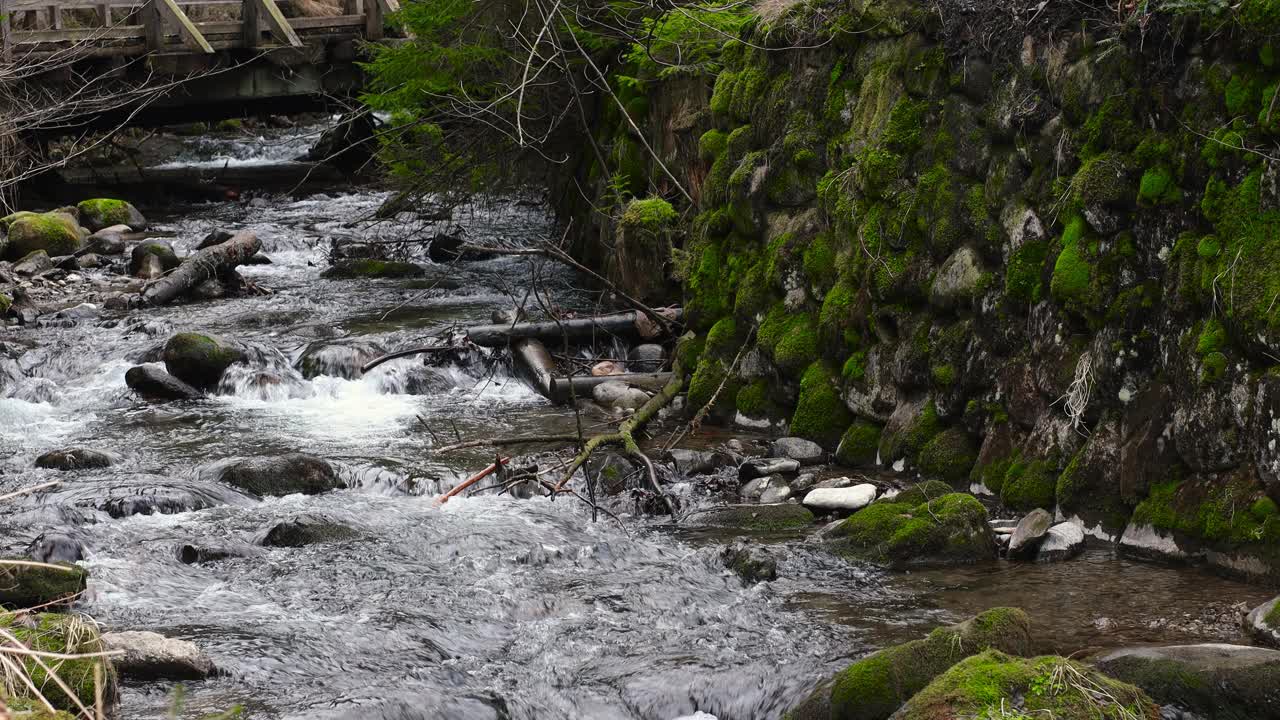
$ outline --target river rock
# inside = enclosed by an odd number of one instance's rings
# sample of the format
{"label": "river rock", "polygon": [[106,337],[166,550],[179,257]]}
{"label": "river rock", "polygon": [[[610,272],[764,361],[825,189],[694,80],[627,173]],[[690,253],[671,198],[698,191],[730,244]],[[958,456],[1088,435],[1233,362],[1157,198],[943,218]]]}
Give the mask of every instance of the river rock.
{"label": "river rock", "polygon": [[196,251],[219,245],[234,237],[234,233],[223,230],[214,230],[206,235],[196,247]]}
{"label": "river rock", "polygon": [[966,493],[951,493],[923,501],[910,488],[897,497],[879,500],[853,514],[838,527],[827,544],[830,550],[843,557],[893,569],[906,569],[975,563],[995,559],[996,547],[985,509],[977,499]]}
{"label": "river rock", "polygon": [[67,534],[55,532],[45,532],[40,535],[28,546],[27,553],[30,558],[38,562],[49,563],[73,564],[86,558],[84,545],[79,539]]}
{"label": "river rock", "polygon": [[109,467],[112,463],[112,457],[106,453],[86,448],[69,448],[44,453],[37,458],[35,463],[37,467],[65,471],[84,469]]}
{"label": "river rock", "polygon": [[715,471],[728,463],[728,458],[715,452],[678,448],[673,448],[667,452],[664,459],[673,464],[677,471],[685,475],[705,474]]}
{"label": "river rock", "polygon": [[166,369],[171,375],[197,388],[207,391],[215,389],[226,369],[231,365],[245,360],[245,352],[230,342],[214,336],[186,332],[172,336],[164,345],[163,358]]}
{"label": "river rock", "polygon": [[105,263],[100,255],[93,253],[87,253],[76,258],[75,259],[77,269],[94,269],[103,267]]}
{"label": "river rock", "polygon": [[783,503],[772,505],[752,504],[723,506],[692,515],[689,519],[690,524],[697,526],[730,528],[754,531],[775,531],[797,529],[807,527],[813,523],[814,517],[812,513],[801,505],[792,503]]}
{"label": "river rock", "polygon": [[946,260],[936,274],[930,290],[930,301],[936,308],[947,309],[970,303],[983,273],[979,256],[972,248],[966,246],[958,249]]}
{"label": "river rock", "polygon": [[812,465],[821,463],[825,458],[826,453],[820,445],[807,439],[796,437],[783,437],[774,441],[771,446],[771,452],[774,457],[793,459],[803,465]]}
{"label": "river rock", "polygon": [[1109,676],[1140,687],[1167,710],[1178,710],[1199,717],[1217,720],[1274,720],[1280,717],[1280,650],[1225,644],[1195,644],[1174,646],[1129,648],[1109,652],[1092,659],[1096,668]]}
{"label": "river rock", "polygon": [[359,533],[345,524],[319,516],[306,515],[293,518],[277,523],[268,529],[259,539],[259,544],[269,547],[301,547],[307,545],[341,541],[358,537]]}
{"label": "river rock", "polygon": [[357,259],[355,260],[343,260],[335,263],[321,274],[321,277],[329,279],[354,279],[358,278],[383,279],[398,279],[423,277],[426,273],[424,268],[412,263],[372,259]]}
{"label": "river rock", "polygon": [[777,488],[786,486],[786,482],[779,476],[767,476],[769,477],[757,478],[749,481],[739,489],[739,494],[743,499],[755,501],[760,501],[766,491],[772,488]]}
{"label": "river rock", "polygon": [[329,376],[347,379],[356,379],[362,376],[362,366],[386,354],[386,347],[364,340],[331,341],[326,340],[311,343],[300,356],[295,364],[305,379],[312,379],[319,376]]}
{"label": "river rock", "polygon": [[1256,643],[1273,648],[1280,648],[1280,613],[1275,610],[1280,603],[1280,597],[1276,597],[1253,609],[1244,616],[1243,623],[1245,632]]}
{"label": "river rock", "polygon": [[147,399],[156,400],[189,400],[201,398],[204,394],[198,389],[174,377],[164,370],[153,365],[135,366],[127,371],[125,377],[127,386],[135,392]]}
{"label": "river rock", "polygon": [[[132,249],[130,257],[129,274],[133,276],[148,279],[154,279],[176,268],[181,264],[181,260],[168,243],[156,240],[149,240],[139,244]],[[158,274],[154,271],[158,264],[160,272]]]}
{"label": "river rock", "polygon": [[93,232],[117,225],[126,225],[134,231],[142,232],[148,229],[149,224],[145,217],[131,204],[121,200],[98,198],[83,201],[77,205],[81,221],[86,228]]}
{"label": "river rock", "polygon": [[792,488],[784,482],[772,484],[762,492],[759,498],[759,502],[766,504],[771,504],[784,502],[792,496]]}
{"label": "river rock", "polygon": [[131,231],[127,228],[121,232],[114,227],[95,232],[86,239],[86,246],[94,253],[101,255],[118,255],[124,253],[126,246],[124,234]]}
{"label": "river rock", "polygon": [[834,511],[850,513],[860,510],[873,502],[877,494],[877,487],[871,484],[867,483],[850,487],[838,488],[815,488],[805,495],[802,502],[805,506],[818,511]]}
{"label": "river rock", "polygon": [[777,579],[777,562],[771,553],[757,545],[742,541],[737,541],[723,549],[721,559],[725,566],[739,576],[744,585],[751,585],[764,581],[772,581]]}
{"label": "river rock", "polygon": [[604,407],[625,410],[635,410],[647,403],[650,396],[642,390],[633,387],[621,381],[608,381],[595,386],[592,390],[592,395],[595,402]]}
{"label": "river rock", "polygon": [[53,212],[42,214],[24,214],[9,225],[7,255],[11,258],[20,258],[38,250],[44,250],[50,257],[74,254],[81,246],[82,241],[85,236],[76,219],[64,213]]}
{"label": "river rock", "polygon": [[[798,719],[839,718],[846,720],[886,720],[909,699],[960,660],[993,649],[1017,655],[1029,655],[1032,650],[1029,618],[1022,610],[1014,608],[994,608],[960,624],[935,629],[925,638],[886,648],[854,663],[832,677],[785,717]],[[956,717],[951,715],[937,715],[938,719]]]}
{"label": "river rock", "polygon": [[774,474],[793,474],[798,472],[801,466],[799,462],[790,459],[768,458],[759,458],[746,461],[739,468],[739,480],[749,480]]}
{"label": "river rock", "polygon": [[20,275],[33,276],[52,269],[54,265],[53,261],[44,250],[37,250],[28,254],[14,264],[13,271]]}
{"label": "river rock", "polygon": [[112,658],[113,664],[122,676],[140,680],[193,680],[205,678],[216,673],[212,661],[192,642],[163,636],[157,633],[148,631],[123,631],[102,634],[102,641],[107,650],[123,652]]}
{"label": "river rock", "polygon": [[254,546],[237,544],[197,545],[188,543],[182,545],[177,549],[176,556],[178,560],[184,564],[192,565],[208,563],[230,558],[251,557],[261,554],[261,550]]}
{"label": "river rock", "polygon": [[59,567],[24,566],[20,565],[0,565],[0,605],[20,609],[38,606],[67,604],[86,589],[88,573],[84,568],[66,563],[56,563]]}
{"label": "river rock", "polygon": [[280,496],[298,493],[310,495],[323,493],[343,486],[331,464],[322,458],[300,453],[281,456],[245,458],[223,468],[219,474],[220,480],[234,487],[261,496]]}
{"label": "river rock", "polygon": [[664,348],[660,345],[655,343],[646,343],[633,347],[629,352],[627,358],[628,365],[633,372],[657,372],[663,369],[666,355]]}
{"label": "river rock", "polygon": [[1071,522],[1063,522],[1052,526],[1039,545],[1035,553],[1035,561],[1043,563],[1060,561],[1069,559],[1081,553],[1085,546],[1085,536],[1081,527]]}
{"label": "river rock", "polygon": [[1033,556],[1038,545],[1045,537],[1053,524],[1053,517],[1045,510],[1037,508],[1022,518],[1012,534],[1008,551],[1010,559],[1025,559]]}

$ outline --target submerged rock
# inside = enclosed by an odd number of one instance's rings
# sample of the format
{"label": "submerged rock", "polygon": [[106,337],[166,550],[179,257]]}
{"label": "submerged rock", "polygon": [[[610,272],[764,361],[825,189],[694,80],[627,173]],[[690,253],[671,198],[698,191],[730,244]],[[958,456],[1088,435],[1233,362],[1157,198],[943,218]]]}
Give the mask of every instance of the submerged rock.
{"label": "submerged rock", "polygon": [[1040,542],[1044,539],[1053,523],[1053,516],[1043,509],[1037,508],[1023,517],[1015,528],[1010,541],[1008,550],[1010,558],[1023,558],[1033,556]]}
{"label": "submerged rock", "polygon": [[822,511],[835,511],[849,513],[862,509],[874,501],[877,494],[877,489],[873,484],[865,483],[850,487],[816,487],[805,495],[802,501],[805,506]]}
{"label": "submerged rock", "polygon": [[691,516],[690,523],[697,526],[725,527],[758,531],[774,531],[794,529],[806,527],[813,523],[814,517],[810,511],[798,504],[783,503],[770,505],[759,504],[739,505],[729,505],[713,509]]}
{"label": "submerged rock", "polygon": [[94,232],[117,225],[124,225],[137,232],[148,230],[149,224],[145,217],[131,204],[122,200],[98,198],[83,201],[77,205],[81,220],[85,227]]}
{"label": "submerged rock", "polygon": [[234,487],[262,496],[278,496],[298,493],[311,495],[326,492],[343,486],[331,464],[322,458],[300,453],[281,456],[246,458],[224,467],[219,474],[220,480]]}
{"label": "submerged rock", "polygon": [[312,379],[319,376],[330,376],[348,379],[355,379],[362,376],[361,368],[366,364],[386,354],[386,349],[380,345],[365,340],[331,341],[326,340],[311,343],[298,358],[296,366],[305,379]]}
{"label": "submerged rock", "polygon": [[204,394],[198,389],[174,377],[164,370],[152,365],[135,366],[126,372],[125,379],[128,387],[145,398],[156,400],[189,400],[201,398]]}
{"label": "submerged rock", "polygon": [[710,473],[728,464],[729,460],[726,456],[710,451],[701,451],[678,448],[674,448],[666,453],[666,461],[673,463],[678,472],[687,475]]}
{"label": "submerged rock", "polygon": [[772,581],[777,579],[777,560],[766,550],[756,545],[740,541],[727,546],[721,553],[721,559],[725,566],[737,574],[745,586],[764,581]]}
{"label": "submerged rock", "polygon": [[[88,572],[82,568],[68,563],[56,563],[58,567],[19,565],[0,565],[0,604],[10,608],[26,608],[69,603],[86,589]],[[24,558],[16,562],[27,562]]]}
{"label": "submerged rock", "polygon": [[1085,546],[1085,536],[1083,530],[1076,524],[1069,522],[1064,522],[1052,526],[1040,544],[1035,554],[1035,562],[1055,562],[1070,559],[1083,551]]}
{"label": "submerged rock", "polygon": [[1111,677],[1140,687],[1166,710],[1177,710],[1213,720],[1273,720],[1280,717],[1280,650],[1225,644],[1197,644],[1176,646],[1128,648],[1107,653],[1093,660],[1097,669]]}
{"label": "submerged rock", "polygon": [[202,545],[184,544],[177,549],[176,555],[179,561],[187,565],[200,564],[231,558],[246,557],[251,557],[262,552],[252,545]]}
{"label": "submerged rock", "polygon": [[111,659],[121,676],[142,680],[188,680],[203,679],[215,673],[214,664],[195,644],[189,641],[165,637],[155,632],[143,631],[123,631],[102,634],[102,641],[108,650],[123,652]]}
{"label": "submerged rock", "polygon": [[70,535],[54,532],[46,532],[37,537],[28,547],[27,553],[30,558],[38,562],[51,563],[72,564],[86,558],[83,543]]}
{"label": "submerged rock", "polygon": [[794,474],[800,470],[800,463],[792,459],[764,458],[760,459],[752,459],[745,462],[740,466],[738,475],[740,480],[747,480],[777,474]]}
{"label": "submerged rock", "polygon": [[70,448],[46,452],[38,457],[35,462],[37,467],[65,471],[84,469],[109,467],[112,463],[112,457],[106,453],[85,448]]}
{"label": "submerged rock", "polygon": [[246,356],[240,348],[226,340],[208,335],[186,332],[172,336],[165,345],[163,351],[163,360],[167,371],[180,380],[202,390],[208,391],[216,389],[223,374],[230,365],[244,361]]}
{"label": "submerged rock", "polygon": [[[851,665],[837,674],[786,716],[797,719],[886,720],[909,699],[958,662],[976,654],[992,649],[1018,655],[1029,654],[1031,650],[1030,621],[1022,610],[1014,608],[994,608],[960,624],[936,629],[925,638],[881,650]],[[955,715],[936,715],[936,719],[959,717]]]}
{"label": "submerged rock", "polygon": [[627,355],[627,366],[634,372],[657,372],[661,370],[665,362],[666,353],[662,346],[654,343],[648,343],[634,346]]}
{"label": "submerged rock", "polygon": [[359,533],[352,528],[342,523],[322,517],[309,515],[294,518],[274,524],[259,538],[259,544],[269,547],[301,547],[307,545],[341,541],[358,537]]}
{"label": "submerged rock", "polygon": [[423,277],[426,273],[425,269],[412,263],[372,259],[341,260],[323,272],[320,277],[332,279],[379,278],[390,278],[394,279]]}
{"label": "submerged rock", "polygon": [[962,493],[951,493],[926,502],[913,503],[914,497],[904,493],[905,499],[883,499],[862,509],[843,522],[832,534],[831,549],[841,556],[895,569],[970,563],[995,559],[996,547],[985,509],[973,496]]}

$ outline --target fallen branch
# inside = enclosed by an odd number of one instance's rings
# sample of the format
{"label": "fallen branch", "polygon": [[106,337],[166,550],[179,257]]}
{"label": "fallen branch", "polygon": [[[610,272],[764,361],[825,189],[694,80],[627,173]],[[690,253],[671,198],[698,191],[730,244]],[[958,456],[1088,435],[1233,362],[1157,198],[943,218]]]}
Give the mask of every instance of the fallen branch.
{"label": "fallen branch", "polygon": [[225,276],[258,252],[261,248],[261,243],[255,234],[242,231],[223,243],[199,251],[190,256],[169,274],[144,287],[141,293],[142,301],[149,305],[165,305],[210,279]]}
{"label": "fallen branch", "polygon": [[453,488],[445,494],[436,500],[433,506],[438,507],[444,504],[451,498],[466,490],[467,488],[498,470],[499,467],[509,462],[510,458],[504,458],[498,457],[495,462],[484,469]]}
{"label": "fallen branch", "polygon": [[455,346],[447,345],[445,346],[427,346],[412,348],[391,353],[375,359],[361,367],[361,374],[367,373],[371,370],[382,364],[392,360],[419,354],[452,350],[459,349]]}
{"label": "fallen branch", "polygon": [[[572,319],[517,323],[507,323],[473,326],[466,329],[468,339],[478,345],[490,347],[503,347],[513,340],[531,338],[547,341],[569,338],[589,338],[601,333],[612,335],[638,335],[637,319],[640,313],[633,311]],[[683,315],[678,308],[674,314],[677,320]]]}
{"label": "fallen branch", "polygon": [[474,440],[451,444],[435,449],[437,453],[451,452],[463,449],[478,447],[496,447],[547,442],[575,442],[579,439],[577,435],[540,435],[536,436],[526,436],[506,438],[493,438]]}

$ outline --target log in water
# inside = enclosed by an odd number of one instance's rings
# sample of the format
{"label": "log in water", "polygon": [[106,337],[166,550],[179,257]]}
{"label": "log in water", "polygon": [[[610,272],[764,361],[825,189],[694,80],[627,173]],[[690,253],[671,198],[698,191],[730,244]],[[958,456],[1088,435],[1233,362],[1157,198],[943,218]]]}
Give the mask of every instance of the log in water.
{"label": "log in water", "polygon": [[261,243],[255,234],[242,231],[223,243],[198,251],[187,258],[173,272],[146,286],[141,294],[144,303],[152,305],[165,305],[206,281],[223,275],[246,261],[261,249]]}
{"label": "log in water", "polygon": [[[639,312],[633,311],[557,321],[544,321],[512,324],[508,323],[476,326],[469,328],[467,332],[469,340],[478,345],[491,347],[507,345],[509,341],[521,338],[534,338],[547,342],[562,340],[566,337],[571,340],[596,339],[603,340],[612,335],[635,337],[640,333],[635,322]],[[677,309],[675,319],[680,320],[681,312]]]}

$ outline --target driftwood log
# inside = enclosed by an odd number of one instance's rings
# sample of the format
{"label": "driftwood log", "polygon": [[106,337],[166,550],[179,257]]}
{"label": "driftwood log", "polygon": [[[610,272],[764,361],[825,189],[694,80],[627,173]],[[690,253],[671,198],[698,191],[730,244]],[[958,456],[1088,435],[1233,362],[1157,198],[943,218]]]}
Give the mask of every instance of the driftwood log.
{"label": "driftwood log", "polygon": [[555,364],[551,355],[541,341],[535,338],[520,338],[511,343],[512,358],[518,375],[545,397],[554,399],[553,392],[555,385]]}
{"label": "driftwood log", "polygon": [[187,258],[172,272],[147,285],[141,292],[142,301],[149,305],[165,305],[182,296],[207,280],[223,277],[245,262],[260,250],[262,244],[254,233],[242,232],[219,244],[198,251]]}
{"label": "driftwood log", "polygon": [[[613,335],[636,336],[639,332],[636,321],[641,312],[633,311],[568,320],[497,324],[474,326],[467,329],[468,339],[477,345],[492,347],[506,346],[510,341],[523,338],[533,338],[544,341],[558,341],[567,336],[570,340],[588,338],[598,335]],[[675,318],[680,319],[681,313],[677,309]]]}

